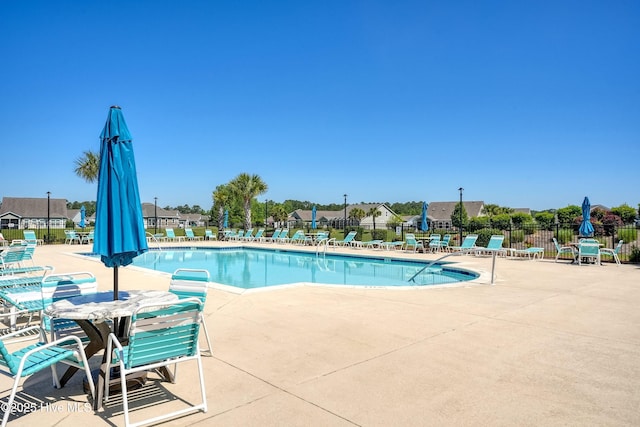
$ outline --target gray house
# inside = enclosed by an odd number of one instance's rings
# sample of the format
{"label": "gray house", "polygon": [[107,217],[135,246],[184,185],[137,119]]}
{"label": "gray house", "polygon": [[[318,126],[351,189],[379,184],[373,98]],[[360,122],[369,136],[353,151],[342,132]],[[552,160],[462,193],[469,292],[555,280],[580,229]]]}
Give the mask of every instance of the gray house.
{"label": "gray house", "polygon": [[[377,209],[381,214],[375,218],[376,228],[382,229],[387,227],[387,223],[397,216],[386,204],[355,204],[346,206],[346,223],[348,226],[357,225],[366,229],[373,229],[373,216],[367,215],[358,222],[354,219],[350,218],[351,210],[358,208],[367,213],[373,208]],[[328,227],[337,228],[343,228],[345,221],[345,209],[337,211],[326,211],[316,210],[316,222],[318,228],[324,228]],[[305,224],[311,225],[312,217],[312,210],[297,209],[289,215],[288,223],[292,226],[301,226]]]}
{"label": "gray house", "polygon": [[[432,202],[428,204],[427,214],[427,218],[429,222],[429,227],[431,230],[436,229],[451,229],[452,225],[451,216],[459,202],[458,200],[454,202]],[[484,201],[463,201],[463,205],[469,218],[484,216]]]}
{"label": "gray house", "polygon": [[52,229],[64,229],[68,218],[67,203],[66,199],[32,198],[3,197],[0,209],[0,229],[34,229],[47,228],[47,226]]}

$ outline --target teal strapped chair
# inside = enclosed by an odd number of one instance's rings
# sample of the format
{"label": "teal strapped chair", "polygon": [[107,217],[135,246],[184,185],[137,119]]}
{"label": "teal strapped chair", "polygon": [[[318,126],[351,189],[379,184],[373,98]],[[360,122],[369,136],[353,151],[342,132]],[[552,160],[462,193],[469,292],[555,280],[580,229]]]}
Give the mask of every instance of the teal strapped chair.
{"label": "teal strapped chair", "polygon": [[503,248],[503,244],[505,236],[501,234],[499,235],[492,235],[486,247],[476,247],[474,252],[476,255],[487,254],[491,254],[495,252],[496,254],[506,256],[507,251],[506,248]]}
{"label": "teal strapped chair", "polygon": [[192,241],[199,240],[203,240],[203,236],[196,236],[191,228],[185,228],[185,233],[186,239]]}
{"label": "teal strapped chair", "polygon": [[438,245],[439,250],[444,251],[448,250],[451,238],[451,235],[449,234],[445,234],[442,239],[442,240],[439,241],[439,247]]}
{"label": "teal strapped chair", "polygon": [[357,231],[351,231],[341,240],[337,240],[334,238],[330,239],[328,243],[334,246],[351,246],[354,239],[357,233]]}
{"label": "teal strapped chair", "polygon": [[575,250],[573,247],[569,246],[561,246],[558,242],[556,238],[554,236],[553,241],[553,242],[557,252],[555,259],[555,262],[557,262],[559,258],[562,254],[570,254],[572,257],[572,262],[575,262],[576,255]]}
{"label": "teal strapped chair", "polygon": [[430,239],[428,245],[429,249],[433,252],[437,251],[440,249],[441,239],[441,235],[436,233],[430,235]]}
{"label": "teal strapped chair", "polygon": [[[171,306],[146,305],[141,304],[132,315],[130,325],[127,344],[121,343],[114,333],[110,334],[107,343],[107,353],[111,367],[118,367],[121,383],[123,409],[126,426],[135,426],[153,423],[197,411],[207,412],[207,405],[203,370],[198,343],[198,336],[200,328],[203,304],[199,298],[187,298]],[[144,371],[162,369],[188,361],[197,361],[200,391],[202,399],[201,403],[133,423],[130,422],[128,391],[126,378],[128,374]],[[106,385],[110,382],[111,369],[106,369]],[[108,386],[105,391],[105,402],[109,399]]]}
{"label": "teal strapped chair", "polygon": [[217,240],[217,236],[213,234],[211,229],[205,229],[205,240]]}
{"label": "teal strapped chair", "polygon": [[168,241],[184,241],[186,237],[180,236],[176,236],[174,231],[173,228],[166,228],[165,231],[166,235],[165,240]]}
{"label": "teal strapped chair", "polygon": [[460,246],[450,246],[450,250],[453,252],[468,252],[472,250],[475,246],[475,244],[478,238],[478,234],[470,234],[466,236],[465,236]]}
{"label": "teal strapped chair", "polygon": [[[172,275],[169,288],[169,291],[175,294],[180,298],[198,297],[204,305],[206,302],[207,293],[210,280],[210,275],[208,271],[203,269],[198,269],[178,268]],[[204,331],[209,353],[212,353],[212,346],[206,323],[203,316],[202,324]]]}
{"label": "teal strapped chair", "polygon": [[624,242],[623,240],[619,240],[617,244],[614,249],[608,248],[602,248],[600,249],[600,253],[601,257],[603,255],[610,256],[613,258],[617,265],[620,265],[620,261],[618,255],[621,249]]}
{"label": "teal strapped chair", "polygon": [[[60,388],[60,383],[55,370],[55,364],[62,363],[84,369],[92,395],[95,399],[95,388],[82,343],[78,337],[70,336],[49,343],[45,343],[45,332],[38,326],[33,326],[25,330],[17,331],[0,337],[0,363],[1,373],[14,378],[13,386],[8,400],[3,406],[4,415],[2,421],[2,427],[6,426],[12,411],[6,409],[12,407],[17,393],[21,378],[30,376],[44,369],[51,368],[56,387]],[[39,341],[11,352],[6,346],[5,342],[16,336],[29,331],[39,334]]]}
{"label": "teal strapped chair", "polygon": [[404,250],[406,251],[410,250],[414,252],[416,252],[419,250],[424,251],[424,247],[422,243],[423,242],[418,241],[413,233],[407,233],[405,236],[405,241]]}
{"label": "teal strapped chair", "polygon": [[593,261],[594,263],[601,264],[600,253],[600,247],[599,243],[595,243],[587,241],[580,241],[578,244],[578,264],[581,265],[583,261]]}

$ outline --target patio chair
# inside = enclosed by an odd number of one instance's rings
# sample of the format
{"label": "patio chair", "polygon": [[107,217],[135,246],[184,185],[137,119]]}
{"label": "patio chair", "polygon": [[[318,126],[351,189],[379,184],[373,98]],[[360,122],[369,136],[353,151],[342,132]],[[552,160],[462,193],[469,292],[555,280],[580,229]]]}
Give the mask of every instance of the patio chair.
{"label": "patio chair", "polygon": [[65,244],[71,244],[76,243],[80,244],[81,240],[79,236],[72,230],[64,230],[65,236]]}
{"label": "patio chair", "polygon": [[619,240],[619,241],[615,247],[616,248],[601,248],[600,250],[600,254],[602,258],[602,255],[610,256],[613,258],[617,265],[620,265],[620,261],[618,255],[624,242],[623,240]]}
{"label": "patio chair", "polygon": [[428,245],[429,249],[433,252],[439,251],[440,247],[441,239],[441,235],[439,234],[431,234],[430,237]]}
{"label": "patio chair", "polygon": [[[43,278],[41,284],[41,295],[43,308],[48,306],[58,301],[78,296],[94,294],[98,292],[98,286],[96,278],[91,272],[82,271],[59,274],[51,274]],[[84,341],[89,340],[85,334],[74,320],[58,318],[53,319],[43,314],[42,319],[42,326],[44,330],[50,334],[52,341],[68,335],[76,335]]]}
{"label": "patio chair", "polygon": [[186,241],[187,240],[193,241],[198,240],[203,240],[203,236],[196,236],[191,228],[185,228]]}
{"label": "patio chair", "polygon": [[[44,331],[38,326],[33,326],[24,330],[17,331],[0,337],[0,364],[3,374],[14,378],[13,386],[8,400],[3,406],[4,415],[2,421],[2,427],[7,425],[10,415],[14,411],[7,409],[13,406],[21,378],[29,376],[47,368],[51,370],[56,387],[61,387],[54,364],[62,363],[84,369],[92,395],[95,399],[95,390],[89,365],[81,342],[78,337],[70,336],[46,344]],[[38,342],[19,349],[12,348],[11,353],[4,343],[19,335],[29,331],[38,334],[40,338]]]}
{"label": "patio chair", "polygon": [[448,250],[451,237],[451,235],[449,234],[445,234],[443,238],[439,242],[438,249],[442,251],[446,251]]}
{"label": "patio chair", "polygon": [[251,237],[252,238],[247,241],[262,241],[264,232],[265,230],[262,228],[258,229],[258,230],[255,235]]}
{"label": "patio chair", "polygon": [[[207,404],[203,368],[198,343],[198,336],[201,323],[203,304],[198,298],[187,298],[171,306],[142,304],[135,310],[131,318],[127,344],[121,343],[114,333],[110,334],[107,343],[107,359],[112,361],[109,366],[119,367],[125,425],[140,425],[153,423],[201,410],[207,413]],[[128,374],[175,365],[190,361],[197,361],[199,383],[202,402],[190,406],[134,423],[130,422],[128,390],[126,378]],[[111,369],[106,369],[105,383],[109,384]],[[105,388],[105,402],[109,399],[109,387]],[[158,413],[156,405],[154,412]]]}
{"label": "patio chair", "polygon": [[9,247],[0,252],[0,268],[14,268],[18,267],[23,268],[26,262],[30,262],[34,266],[33,255],[36,245],[29,245],[25,243],[12,243]]}
{"label": "patio chair", "polygon": [[562,254],[570,254],[572,257],[572,262],[575,262],[576,254],[574,248],[570,246],[561,246],[558,242],[556,238],[554,236],[553,241],[553,242],[557,252],[555,259],[555,262],[557,262],[559,258]]}
{"label": "patio chair", "polygon": [[587,262],[592,261],[597,264],[601,265],[600,258],[600,247],[599,243],[586,242],[580,241],[578,245],[578,264],[582,265],[583,262]]}
{"label": "patio chair", "polygon": [[287,228],[283,228],[285,229],[282,229],[279,235],[275,241],[278,243],[284,243],[288,241],[289,239],[289,235],[288,237],[289,229]]}
{"label": "patio chair", "polygon": [[501,234],[499,235],[492,235],[486,247],[476,247],[474,251],[475,255],[491,254],[495,252],[499,255],[506,256],[506,248],[503,248],[503,244],[505,236]]}
{"label": "patio chair", "polygon": [[[206,303],[207,292],[210,279],[210,275],[208,271],[203,269],[191,269],[181,268],[174,271],[170,282],[169,291],[177,295],[182,299],[192,297],[199,298],[202,303]],[[202,324],[207,344],[207,351],[212,355],[212,346],[206,323],[203,316]]]}
{"label": "patio chair", "polygon": [[174,231],[173,228],[166,228],[165,231],[166,237],[165,235],[165,240],[168,241],[184,241],[186,237],[180,236],[176,236]]}
{"label": "patio chair", "polygon": [[10,242],[7,241],[2,234],[1,232],[0,234],[0,245],[4,246],[8,246]]}
{"label": "patio chair", "polygon": [[410,249],[414,252],[416,252],[420,249],[422,251],[424,251],[424,246],[422,242],[418,241],[413,233],[407,233],[405,237],[405,241],[404,250],[407,251]]}
{"label": "patio chair", "polygon": [[81,239],[81,243],[85,244],[89,244],[94,242],[94,230],[90,230],[88,234],[84,235]]}
{"label": "patio chair", "polygon": [[473,249],[478,238],[478,234],[470,234],[465,236],[460,246],[449,246],[451,252],[469,252]]}

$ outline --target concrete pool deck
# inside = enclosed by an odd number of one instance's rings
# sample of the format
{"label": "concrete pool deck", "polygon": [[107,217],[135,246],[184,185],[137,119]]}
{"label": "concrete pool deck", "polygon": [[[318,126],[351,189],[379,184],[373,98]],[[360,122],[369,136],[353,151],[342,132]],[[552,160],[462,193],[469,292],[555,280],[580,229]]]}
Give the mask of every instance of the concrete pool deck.
{"label": "concrete pool deck", "polygon": [[[639,265],[571,265],[566,261],[497,259],[495,285],[487,281],[491,257],[460,256],[448,258],[459,265],[484,272],[480,280],[453,287],[393,289],[367,289],[351,287],[296,286],[239,293],[212,288],[204,311],[214,347],[212,356],[203,355],[207,391],[208,413],[196,413],[164,423],[168,425],[247,426],[527,425],[585,425],[616,426],[640,424],[640,270]],[[120,426],[125,424],[117,398],[97,414],[84,405],[89,400],[82,390],[82,374],[76,374],[64,389],[53,389],[49,370],[45,370],[23,381],[17,399],[34,409],[11,417],[11,426]],[[195,365],[180,365],[176,384],[150,382],[138,394],[137,403],[148,407],[132,411],[132,421],[199,400]],[[90,246],[53,245],[36,248],[35,263],[54,266],[56,272],[91,271],[98,277],[100,290],[111,290],[113,272],[99,262],[74,255]],[[129,267],[120,269],[120,289],[167,289],[170,276]],[[13,381],[4,375],[0,380],[0,396],[5,402]],[[338,249],[349,253],[381,255],[379,250]],[[192,242],[175,246],[222,246],[228,243]],[[403,253],[406,258],[436,259],[438,255]],[[258,244],[262,247],[301,247],[284,245]]]}

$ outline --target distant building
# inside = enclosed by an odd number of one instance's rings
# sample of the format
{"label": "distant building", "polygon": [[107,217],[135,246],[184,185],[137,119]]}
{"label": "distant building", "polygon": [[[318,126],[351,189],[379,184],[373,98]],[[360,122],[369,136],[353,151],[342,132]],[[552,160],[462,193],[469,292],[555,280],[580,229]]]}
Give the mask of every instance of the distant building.
{"label": "distant building", "polygon": [[[451,217],[456,207],[460,202],[456,201],[454,202],[431,202],[428,204],[427,215],[430,230],[437,229],[452,229],[452,224]],[[463,201],[463,205],[469,218],[484,216],[484,201]]]}
{"label": "distant building", "polygon": [[[382,229],[387,227],[387,223],[397,216],[386,204],[355,204],[346,206],[346,226],[358,226],[367,229],[373,229],[373,216],[369,215],[362,218],[359,222],[349,217],[352,210],[358,208],[363,210],[366,214],[373,208],[377,209],[381,214],[375,218],[376,228]],[[339,229],[344,227],[345,223],[345,210],[331,211],[316,210],[316,223],[318,228],[325,228],[329,227]],[[304,225],[310,225],[312,220],[312,210],[308,210],[298,209],[289,214],[288,222],[290,227],[300,227]]]}
{"label": "distant building", "polygon": [[67,201],[64,199],[3,197],[0,209],[0,229],[42,229],[48,227],[52,229],[64,229],[69,218],[67,207]]}

